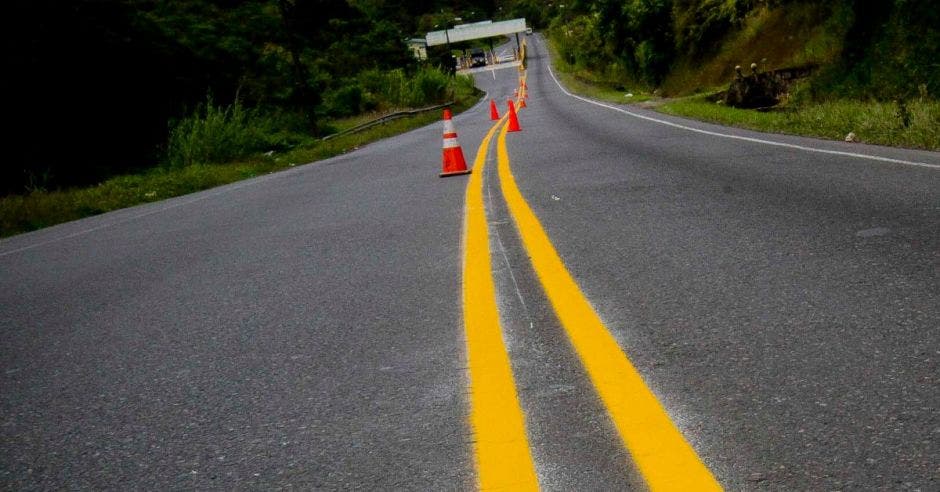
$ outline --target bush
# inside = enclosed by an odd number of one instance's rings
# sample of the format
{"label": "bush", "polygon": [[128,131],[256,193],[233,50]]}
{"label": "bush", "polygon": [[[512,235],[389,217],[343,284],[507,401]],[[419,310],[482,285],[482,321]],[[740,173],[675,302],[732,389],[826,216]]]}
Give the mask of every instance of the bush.
{"label": "bush", "polygon": [[359,73],[357,77],[358,84],[364,89],[367,98],[375,103],[375,107],[390,106],[395,106],[399,105],[402,98],[401,96],[406,89],[406,81],[404,73],[401,69],[396,69],[388,71],[381,71],[377,69],[369,69]]}
{"label": "bush", "polygon": [[755,7],[756,2],[752,0],[676,0],[672,6],[672,14],[674,18],[674,36],[676,49],[681,53],[696,57],[711,53],[728,33],[735,27],[739,26],[748,12]]}
{"label": "bush", "polygon": [[420,106],[437,103],[445,102],[448,96],[451,78],[440,70],[436,68],[423,68],[417,72],[411,82],[410,98],[409,103],[413,106]]}
{"label": "bush", "polygon": [[[458,94],[475,94],[472,81],[466,77],[455,78],[436,67],[423,67],[410,76],[401,69],[382,71],[372,69],[361,72],[354,82],[361,91],[360,110],[367,110],[425,106],[444,102]],[[330,114],[339,116],[339,114],[327,111]],[[343,114],[348,117],[353,114]]]}
{"label": "bush", "polygon": [[181,167],[196,164],[224,163],[259,152],[271,150],[285,150],[293,147],[308,139],[303,133],[305,122],[303,116],[284,113],[264,113],[258,109],[247,109],[238,101],[228,106],[215,106],[209,97],[206,103],[198,107],[193,114],[172,125],[167,148],[166,163],[169,167]]}
{"label": "bush", "polygon": [[480,92],[476,87],[472,77],[465,75],[457,75],[454,80],[455,81],[454,88],[454,98],[460,100],[474,96]]}
{"label": "bush", "polygon": [[335,117],[346,117],[358,114],[363,110],[363,88],[354,82],[348,82],[339,88],[326,94],[325,98],[325,108],[328,115]]}

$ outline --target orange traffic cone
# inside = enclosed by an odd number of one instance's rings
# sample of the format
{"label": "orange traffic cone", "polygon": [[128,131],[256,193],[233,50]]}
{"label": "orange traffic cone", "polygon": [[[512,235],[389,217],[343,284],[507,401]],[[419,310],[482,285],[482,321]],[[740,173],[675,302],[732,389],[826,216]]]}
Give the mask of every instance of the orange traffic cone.
{"label": "orange traffic cone", "polygon": [[490,114],[491,120],[498,120],[500,119],[495,101],[491,99],[490,110]]}
{"label": "orange traffic cone", "polygon": [[524,95],[520,100],[520,104],[519,106],[521,110],[521,108],[525,108],[527,107],[526,103],[526,99],[527,99]]}
{"label": "orange traffic cone", "polygon": [[518,121],[513,101],[509,99],[508,104],[509,117],[508,132],[522,131]]}
{"label": "orange traffic cone", "polygon": [[442,171],[439,176],[443,177],[457,175],[468,174],[471,172],[468,168],[461,148],[457,138],[457,134],[453,124],[451,111],[448,107],[443,113],[444,126],[443,137],[443,160]]}

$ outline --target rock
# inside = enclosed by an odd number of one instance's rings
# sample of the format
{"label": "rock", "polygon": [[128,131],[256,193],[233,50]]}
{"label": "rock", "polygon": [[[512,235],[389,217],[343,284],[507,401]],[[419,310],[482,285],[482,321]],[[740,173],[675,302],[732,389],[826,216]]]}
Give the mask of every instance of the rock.
{"label": "rock", "polygon": [[741,65],[734,66],[734,77],[728,89],[721,94],[724,104],[738,108],[755,109],[767,108],[777,105],[786,96],[791,82],[797,79],[809,76],[815,69],[816,65],[808,65],[760,72],[757,63],[750,63],[751,74],[747,75],[743,74]]}
{"label": "rock", "polygon": [[859,138],[857,136],[854,132],[849,132],[846,136],[844,140],[847,142],[850,142],[855,143],[859,142]]}

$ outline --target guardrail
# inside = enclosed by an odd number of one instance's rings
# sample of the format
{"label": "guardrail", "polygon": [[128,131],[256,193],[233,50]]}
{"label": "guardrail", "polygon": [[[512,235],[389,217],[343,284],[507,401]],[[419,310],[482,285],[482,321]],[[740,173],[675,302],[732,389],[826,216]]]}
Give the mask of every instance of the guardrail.
{"label": "guardrail", "polygon": [[327,136],[321,139],[322,142],[339,136],[357,132],[389,121],[403,117],[440,109],[454,105],[455,101],[451,101],[443,104],[418,109],[395,112],[345,130]]}

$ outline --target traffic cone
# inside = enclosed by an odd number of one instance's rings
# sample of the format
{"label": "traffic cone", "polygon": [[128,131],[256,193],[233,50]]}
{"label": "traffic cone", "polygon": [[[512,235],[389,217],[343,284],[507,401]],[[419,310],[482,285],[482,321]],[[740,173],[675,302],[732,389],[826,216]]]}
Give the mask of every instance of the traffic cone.
{"label": "traffic cone", "polygon": [[525,108],[527,107],[526,100],[527,98],[524,94],[520,101],[519,109]]}
{"label": "traffic cone", "polygon": [[500,119],[495,101],[491,99],[490,110],[490,114],[491,120],[495,121]]}
{"label": "traffic cone", "polygon": [[457,138],[457,134],[453,124],[451,111],[448,107],[443,113],[444,128],[443,133],[443,158],[442,171],[439,176],[444,177],[456,175],[468,174],[471,172],[468,168],[461,148]]}
{"label": "traffic cone", "polygon": [[521,130],[517,117],[514,104],[512,100],[508,100],[508,105],[509,117],[508,132],[516,132]]}

